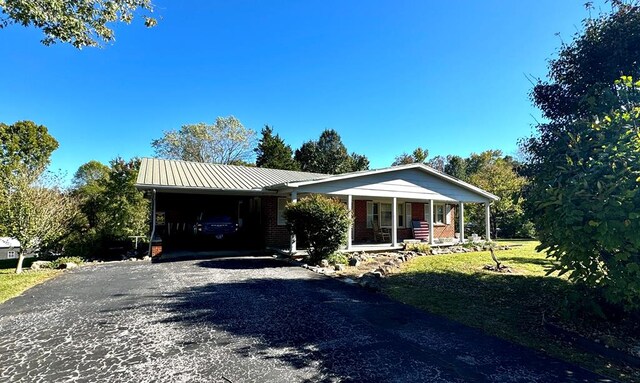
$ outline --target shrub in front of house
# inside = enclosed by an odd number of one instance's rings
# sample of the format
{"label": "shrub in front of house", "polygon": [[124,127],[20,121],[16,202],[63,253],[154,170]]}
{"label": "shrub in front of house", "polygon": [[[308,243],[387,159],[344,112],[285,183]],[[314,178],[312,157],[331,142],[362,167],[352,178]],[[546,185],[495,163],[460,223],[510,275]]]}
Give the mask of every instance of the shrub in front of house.
{"label": "shrub in front of house", "polygon": [[301,198],[297,203],[289,203],[286,207],[284,213],[289,231],[307,238],[309,245],[308,251],[309,257],[309,262],[317,264],[323,259],[337,251],[341,245],[345,244],[351,220],[351,216],[346,205],[338,199],[326,197],[322,195],[312,195]]}
{"label": "shrub in front of house", "polygon": [[337,252],[330,254],[327,259],[330,265],[334,265],[341,264],[348,265],[349,263],[349,259],[346,254],[338,252]]}
{"label": "shrub in front of house", "polygon": [[81,257],[74,256],[72,257],[61,257],[56,259],[52,261],[46,266],[49,268],[53,269],[57,269],[61,268],[61,265],[69,263],[73,263],[77,265],[81,265],[84,261]]}
{"label": "shrub in front of house", "polygon": [[407,251],[412,251],[422,253],[427,253],[429,252],[431,248],[430,244],[426,243],[419,243],[421,242],[416,243],[412,242],[409,242],[405,244],[404,250]]}

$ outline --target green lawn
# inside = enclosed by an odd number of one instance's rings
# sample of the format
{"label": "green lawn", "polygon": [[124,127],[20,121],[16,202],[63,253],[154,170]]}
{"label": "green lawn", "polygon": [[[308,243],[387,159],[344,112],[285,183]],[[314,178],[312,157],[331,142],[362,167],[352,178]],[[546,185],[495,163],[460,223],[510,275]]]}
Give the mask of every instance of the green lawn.
{"label": "green lawn", "polygon": [[513,270],[513,274],[507,274],[485,271],[482,267],[493,263],[489,252],[484,252],[418,257],[408,262],[398,271],[384,280],[383,291],[392,297],[403,302],[483,330],[488,333],[546,352],[556,357],[579,364],[589,369],[626,381],[634,381],[640,377],[637,373],[595,355],[586,354],[555,338],[542,327],[543,314],[547,317],[556,316],[562,306],[562,299],[573,286],[566,279],[553,276],[546,276],[546,269],[551,263],[544,255],[535,251],[536,241],[511,241],[510,245],[521,245],[509,250],[495,252],[498,258]]}
{"label": "green lawn", "polygon": [[20,294],[31,287],[40,283],[60,273],[60,270],[48,270],[32,271],[28,269],[32,261],[28,259],[23,263],[26,269],[20,274],[15,274],[16,260],[4,260],[0,261],[0,304]]}

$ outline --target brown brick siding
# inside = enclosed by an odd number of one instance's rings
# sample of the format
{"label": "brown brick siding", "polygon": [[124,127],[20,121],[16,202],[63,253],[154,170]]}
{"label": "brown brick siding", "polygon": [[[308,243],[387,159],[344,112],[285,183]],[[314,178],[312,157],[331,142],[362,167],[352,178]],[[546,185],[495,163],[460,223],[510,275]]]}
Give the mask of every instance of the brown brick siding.
{"label": "brown brick siding", "polygon": [[[289,247],[290,235],[285,226],[281,226],[277,225],[277,203],[278,197],[262,197],[262,219],[264,231],[264,240],[266,246]],[[356,243],[365,243],[373,241],[373,230],[366,227],[366,219],[367,215],[366,206],[366,200],[353,200],[354,224],[354,234],[353,241]],[[434,238],[454,238],[455,206],[450,211],[450,225],[434,225]],[[412,202],[412,220],[424,220],[424,203],[420,202]],[[398,241],[414,238],[411,228],[398,228]]]}
{"label": "brown brick siding", "polygon": [[161,244],[159,245],[152,245],[151,250],[151,257],[158,257],[161,255],[162,255],[163,248]]}
{"label": "brown brick siding", "polygon": [[[354,210],[355,224],[354,242],[369,242],[373,241],[373,230],[366,227],[366,215],[367,217],[366,204],[367,200],[354,200]],[[450,212],[450,224],[446,225],[434,225],[434,238],[450,238],[454,237],[455,207],[454,205]],[[412,215],[411,219],[420,221],[424,220],[424,214],[425,210],[423,202],[412,202],[411,211],[412,209]],[[398,228],[398,240],[400,241],[413,238],[413,233],[411,228]]]}
{"label": "brown brick siding", "polygon": [[264,241],[266,246],[275,246],[288,248],[290,244],[290,235],[285,225],[277,225],[277,207],[278,197],[273,197],[269,196],[267,197],[262,197],[261,207],[262,205],[262,220],[264,231]]}
{"label": "brown brick siding", "polygon": [[353,208],[354,210],[354,216],[355,220],[354,225],[355,231],[353,240],[357,243],[358,242],[368,242],[373,241],[373,230],[366,227],[366,218],[367,214],[366,207],[366,200],[355,200]]}

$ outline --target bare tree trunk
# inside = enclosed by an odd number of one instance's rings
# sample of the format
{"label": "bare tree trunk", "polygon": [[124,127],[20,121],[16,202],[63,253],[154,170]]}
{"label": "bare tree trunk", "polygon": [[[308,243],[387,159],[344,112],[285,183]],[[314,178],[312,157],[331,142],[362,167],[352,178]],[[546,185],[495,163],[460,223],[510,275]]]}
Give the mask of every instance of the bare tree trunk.
{"label": "bare tree trunk", "polygon": [[17,265],[16,270],[16,274],[18,274],[22,273],[23,269],[23,263],[25,256],[24,257],[24,253],[22,250],[19,252],[19,256]]}
{"label": "bare tree trunk", "polygon": [[493,260],[496,264],[497,271],[498,270],[501,268],[501,263],[497,258],[494,253],[494,252],[493,248],[490,248],[490,250],[491,256]]}

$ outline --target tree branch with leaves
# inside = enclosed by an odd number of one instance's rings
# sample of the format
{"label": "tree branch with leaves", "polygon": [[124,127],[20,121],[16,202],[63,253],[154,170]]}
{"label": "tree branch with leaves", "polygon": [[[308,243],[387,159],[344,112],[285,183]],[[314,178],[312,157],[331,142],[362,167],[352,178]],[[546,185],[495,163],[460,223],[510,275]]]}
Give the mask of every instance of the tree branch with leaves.
{"label": "tree branch with leaves", "polygon": [[152,27],[157,24],[157,20],[149,15],[153,12],[153,6],[151,0],[50,0],[44,1],[22,0],[0,0],[0,29],[13,24],[18,24],[26,27],[33,26],[42,30],[45,36],[41,41],[44,45],[50,45],[57,42],[69,43],[78,49],[89,46],[99,46],[103,43],[112,42],[115,38],[114,33],[109,24],[116,22],[122,22],[128,24],[132,21],[136,12],[145,11],[144,20],[145,26]]}

